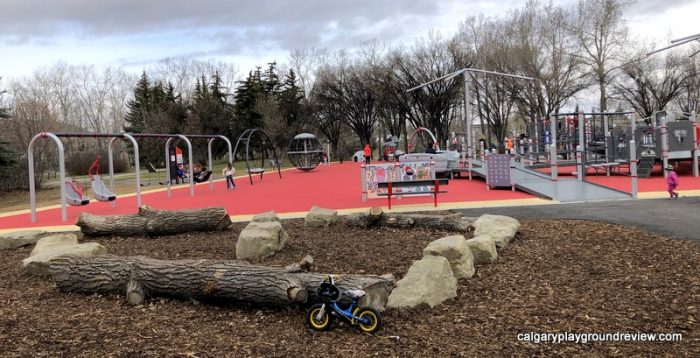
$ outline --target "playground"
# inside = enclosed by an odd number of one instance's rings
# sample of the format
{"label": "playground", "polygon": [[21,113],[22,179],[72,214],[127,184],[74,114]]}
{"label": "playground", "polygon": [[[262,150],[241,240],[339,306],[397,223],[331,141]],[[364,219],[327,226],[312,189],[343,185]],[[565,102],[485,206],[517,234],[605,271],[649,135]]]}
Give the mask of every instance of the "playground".
{"label": "playground", "polygon": [[[362,201],[361,188],[360,163],[349,162],[341,163],[335,162],[329,165],[321,165],[311,171],[302,171],[291,168],[282,171],[282,178],[276,175],[254,176],[252,186],[247,175],[236,177],[237,190],[227,192],[225,181],[215,174],[212,189],[208,182],[195,185],[194,196],[190,195],[189,184],[174,185],[169,198],[165,187],[144,190],[141,195],[141,203],[159,209],[203,208],[213,206],[225,207],[230,215],[241,221],[263,211],[274,210],[285,217],[298,217],[315,205],[339,210],[347,213],[374,206],[388,206],[385,196]],[[556,204],[556,201],[539,198],[529,193],[501,188],[488,190],[483,180],[475,176],[471,181],[464,177],[451,180],[446,193],[438,195],[438,209],[446,209],[519,205]],[[107,202],[96,201],[84,206],[68,206],[68,220],[62,223],[59,203],[37,209],[37,221],[32,224],[28,210],[0,213],[0,232],[12,229],[35,227],[52,227],[64,225],[71,227],[80,212],[85,212],[98,215],[121,215],[137,212],[136,196],[132,193],[119,195],[115,201]],[[652,198],[667,197],[661,168],[657,165],[650,178],[639,179],[639,198]],[[629,176],[597,174],[591,169],[587,179],[591,182],[626,192],[630,191],[631,182]],[[681,181],[680,194],[686,196],[700,195],[700,178],[692,177],[689,162],[679,164],[677,170]],[[404,197],[399,200],[393,199],[393,210],[434,210],[432,199],[427,197]],[[562,181],[576,179],[571,174],[575,167],[559,168]],[[548,170],[542,169],[542,173],[549,174]],[[124,187],[134,186],[124,183]]]}

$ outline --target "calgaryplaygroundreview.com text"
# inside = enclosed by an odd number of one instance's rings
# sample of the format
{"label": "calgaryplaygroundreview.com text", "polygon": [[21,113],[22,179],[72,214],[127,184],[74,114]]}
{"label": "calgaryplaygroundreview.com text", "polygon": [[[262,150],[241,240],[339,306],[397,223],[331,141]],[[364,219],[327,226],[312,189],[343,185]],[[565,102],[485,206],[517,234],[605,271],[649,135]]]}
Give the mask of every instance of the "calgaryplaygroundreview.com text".
{"label": "calgaryplaygroundreview.com text", "polygon": [[559,332],[557,333],[527,332],[517,334],[517,340],[521,342],[544,343],[570,343],[585,344],[591,342],[675,342],[682,341],[683,338],[681,333],[657,333],[635,332],[590,333]]}

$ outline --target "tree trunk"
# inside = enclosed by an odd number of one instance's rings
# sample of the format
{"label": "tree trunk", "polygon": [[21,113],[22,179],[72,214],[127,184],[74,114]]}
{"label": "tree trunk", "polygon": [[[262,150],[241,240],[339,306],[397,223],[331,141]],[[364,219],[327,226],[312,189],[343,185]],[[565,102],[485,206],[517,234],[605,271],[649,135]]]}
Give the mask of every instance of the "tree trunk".
{"label": "tree trunk", "polygon": [[421,214],[389,213],[376,212],[371,211],[367,213],[362,213],[352,214],[345,217],[346,225],[365,228],[372,227],[411,228],[417,227],[422,228],[438,229],[465,233],[473,231],[472,224],[473,220],[456,213],[445,215]]}
{"label": "tree trunk", "polygon": [[[88,258],[75,256],[62,256],[51,261],[50,268],[51,278],[62,292],[97,293],[119,293],[127,295],[127,301],[132,304],[140,304],[146,296],[164,296],[199,299],[223,299],[269,306],[287,306],[293,303],[302,303],[316,298],[316,289],[327,275],[316,273],[292,272],[287,268],[256,266],[240,261],[206,260],[158,260],[146,257],[121,257],[109,255]],[[368,293],[361,303],[383,311],[389,295],[394,286],[394,280],[391,275],[385,276],[344,275],[336,282],[341,290],[362,289]],[[306,257],[298,266],[305,267],[312,259]]]}
{"label": "tree trunk", "polygon": [[347,224],[352,226],[359,227],[367,228],[375,225],[378,220],[382,217],[383,211],[381,207],[372,207],[368,213],[358,213],[349,215],[344,218]]}
{"label": "tree trunk", "polygon": [[83,234],[89,236],[104,236],[115,235],[124,236],[147,235],[151,236],[175,234],[194,231],[216,231],[225,229],[232,223],[224,207],[213,207],[201,209],[179,210],[155,210],[147,206],[141,206],[138,214],[109,216],[99,216],[81,212],[75,225],[80,227]]}

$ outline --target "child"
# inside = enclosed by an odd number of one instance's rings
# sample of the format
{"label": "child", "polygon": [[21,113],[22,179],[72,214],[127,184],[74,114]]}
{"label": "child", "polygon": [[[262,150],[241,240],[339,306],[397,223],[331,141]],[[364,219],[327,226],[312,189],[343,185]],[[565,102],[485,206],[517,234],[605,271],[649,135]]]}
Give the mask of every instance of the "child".
{"label": "child", "polygon": [[679,183],[678,177],[673,168],[671,165],[667,165],[665,169],[669,172],[667,176],[668,191],[670,196],[670,199],[677,199],[679,195],[679,194],[674,191],[677,187]]}
{"label": "child", "polygon": [[235,189],[235,184],[233,178],[234,172],[235,174],[235,170],[233,167],[231,162],[228,162],[226,167],[223,170],[223,174],[226,178],[227,189],[230,190],[228,191]]}

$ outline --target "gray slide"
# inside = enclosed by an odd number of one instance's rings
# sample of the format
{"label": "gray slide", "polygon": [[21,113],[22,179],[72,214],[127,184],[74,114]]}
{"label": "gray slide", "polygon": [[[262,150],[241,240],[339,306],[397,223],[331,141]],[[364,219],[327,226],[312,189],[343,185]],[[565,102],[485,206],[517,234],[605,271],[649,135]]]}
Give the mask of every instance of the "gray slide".
{"label": "gray slide", "polygon": [[108,201],[112,201],[116,199],[116,195],[107,189],[104,183],[99,175],[93,175],[92,177],[91,184],[92,190],[96,200],[104,202]]}
{"label": "gray slide", "polygon": [[64,187],[66,199],[67,204],[74,206],[79,206],[86,205],[89,203],[89,199],[85,194],[81,194],[82,188],[79,182],[70,179],[66,179]]}

